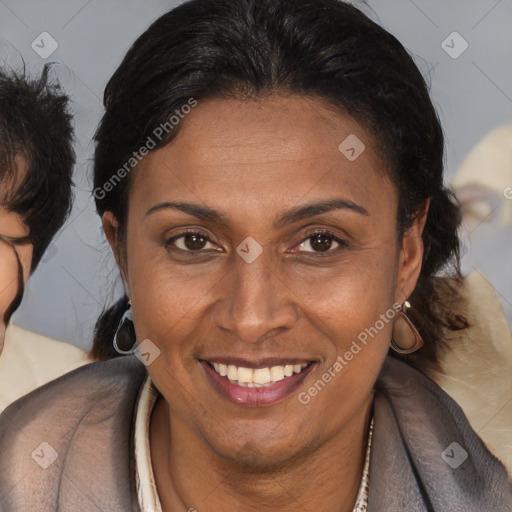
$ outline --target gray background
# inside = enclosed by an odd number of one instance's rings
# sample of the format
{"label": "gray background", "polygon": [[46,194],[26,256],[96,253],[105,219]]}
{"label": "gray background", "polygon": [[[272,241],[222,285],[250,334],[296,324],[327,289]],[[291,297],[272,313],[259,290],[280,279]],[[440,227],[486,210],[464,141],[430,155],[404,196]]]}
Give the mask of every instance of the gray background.
{"label": "gray background", "polygon": [[[154,20],[179,2],[156,0],[0,0],[0,58],[14,66],[24,58],[29,71],[40,72],[45,62],[57,61],[56,74],[74,101],[78,161],[75,171],[75,205],[70,219],[50,248],[28,285],[22,308],[15,314],[14,322],[33,331],[77,344],[85,348],[90,346],[93,325],[103,307],[112,301],[119,286],[116,272],[94,208],[91,192],[91,160],[93,149],[91,139],[102,112],[102,97],[104,86],[131,44]],[[432,98],[441,118],[447,139],[446,178],[450,181],[470,149],[489,131],[499,125],[512,122],[512,0],[374,0],[360,8],[392,33],[412,52],[431,85]],[[464,257],[464,270],[471,271],[476,265],[486,274],[502,299],[508,318],[512,321],[512,227],[474,246]],[[468,49],[456,59],[449,56],[440,45],[455,30],[468,42]],[[43,32],[47,32],[58,42],[58,49],[45,60],[32,49],[31,44]]]}

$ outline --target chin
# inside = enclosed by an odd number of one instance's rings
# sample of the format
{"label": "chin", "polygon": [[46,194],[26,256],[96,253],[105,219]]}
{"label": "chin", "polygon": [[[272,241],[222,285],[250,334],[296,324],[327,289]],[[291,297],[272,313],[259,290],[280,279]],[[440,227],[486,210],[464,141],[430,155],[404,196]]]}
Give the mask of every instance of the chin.
{"label": "chin", "polygon": [[296,454],[292,453],[288,450],[274,449],[260,444],[249,442],[235,451],[231,447],[227,453],[218,453],[219,455],[240,468],[249,473],[262,473],[266,474],[284,469],[289,464],[296,458]]}
{"label": "chin", "polygon": [[269,429],[260,436],[255,436],[250,430],[245,438],[237,437],[226,438],[216,441],[209,439],[210,447],[217,455],[231,464],[237,465],[246,472],[263,473],[274,472],[285,468],[316,449],[319,443],[298,441],[297,432],[284,433],[279,437],[269,436],[273,429]]}

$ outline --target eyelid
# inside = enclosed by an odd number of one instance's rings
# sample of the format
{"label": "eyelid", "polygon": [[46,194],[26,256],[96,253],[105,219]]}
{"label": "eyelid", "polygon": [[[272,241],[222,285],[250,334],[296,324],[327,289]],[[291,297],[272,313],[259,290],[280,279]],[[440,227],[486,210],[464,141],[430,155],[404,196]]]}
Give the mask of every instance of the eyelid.
{"label": "eyelid", "polygon": [[[328,228],[316,227],[318,228],[312,228],[306,231],[304,236],[298,243],[294,245],[294,248],[302,244],[313,236],[315,235],[322,234],[329,235],[335,242],[339,244],[338,248],[324,252],[306,251],[296,251],[320,255],[328,255],[336,253],[339,249],[347,246],[348,242],[333,230]],[[190,234],[203,236],[208,243],[216,244],[206,232],[198,228],[186,228],[181,231],[167,238],[164,243],[165,248],[169,246],[177,240]],[[200,254],[205,251],[211,251],[211,249],[200,249],[196,251],[183,249],[175,247],[173,249],[183,252]],[[219,252],[223,250],[220,248]]]}
{"label": "eyelid", "polygon": [[317,228],[312,228],[308,229],[305,233],[305,235],[309,237],[309,236],[320,233],[324,233],[329,234],[335,236],[339,236],[332,229],[323,227],[315,227]]}
{"label": "eyelid", "polygon": [[31,243],[31,239],[29,235],[22,237],[11,237],[3,235],[0,235],[0,240],[1,240],[11,245],[25,245]]}

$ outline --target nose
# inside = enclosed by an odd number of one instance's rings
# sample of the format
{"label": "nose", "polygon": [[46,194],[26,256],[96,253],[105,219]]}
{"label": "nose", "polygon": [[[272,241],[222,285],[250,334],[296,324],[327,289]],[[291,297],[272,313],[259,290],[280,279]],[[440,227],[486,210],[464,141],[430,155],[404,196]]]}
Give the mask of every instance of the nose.
{"label": "nose", "polygon": [[270,337],[290,330],[297,321],[299,315],[296,304],[293,299],[293,294],[286,286],[279,274],[277,269],[272,267],[264,252],[256,261],[248,263],[238,256],[234,255],[235,261],[231,270],[224,278],[219,298],[215,302],[212,308],[212,321],[215,328],[231,334],[239,341],[252,344],[259,343]]}

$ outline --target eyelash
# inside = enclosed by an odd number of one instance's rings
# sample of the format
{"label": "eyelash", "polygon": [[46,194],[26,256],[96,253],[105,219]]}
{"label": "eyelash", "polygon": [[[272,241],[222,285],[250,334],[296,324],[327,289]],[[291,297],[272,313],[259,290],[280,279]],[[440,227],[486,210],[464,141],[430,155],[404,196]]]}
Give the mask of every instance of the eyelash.
{"label": "eyelash", "polygon": [[[334,241],[340,245],[333,250],[329,250],[324,252],[306,251],[293,251],[296,252],[305,252],[311,256],[308,257],[321,257],[330,256],[338,252],[342,249],[348,246],[347,242],[331,231],[327,229],[319,229],[314,231],[308,232],[306,237],[296,245],[296,247],[301,245],[307,241],[318,235],[325,235],[329,237]],[[206,249],[197,250],[196,251],[170,247],[174,242],[188,235],[195,235],[206,239],[206,241],[212,243],[207,234],[199,230],[186,230],[165,240],[164,245],[167,250],[175,250],[190,253],[200,253]]]}

